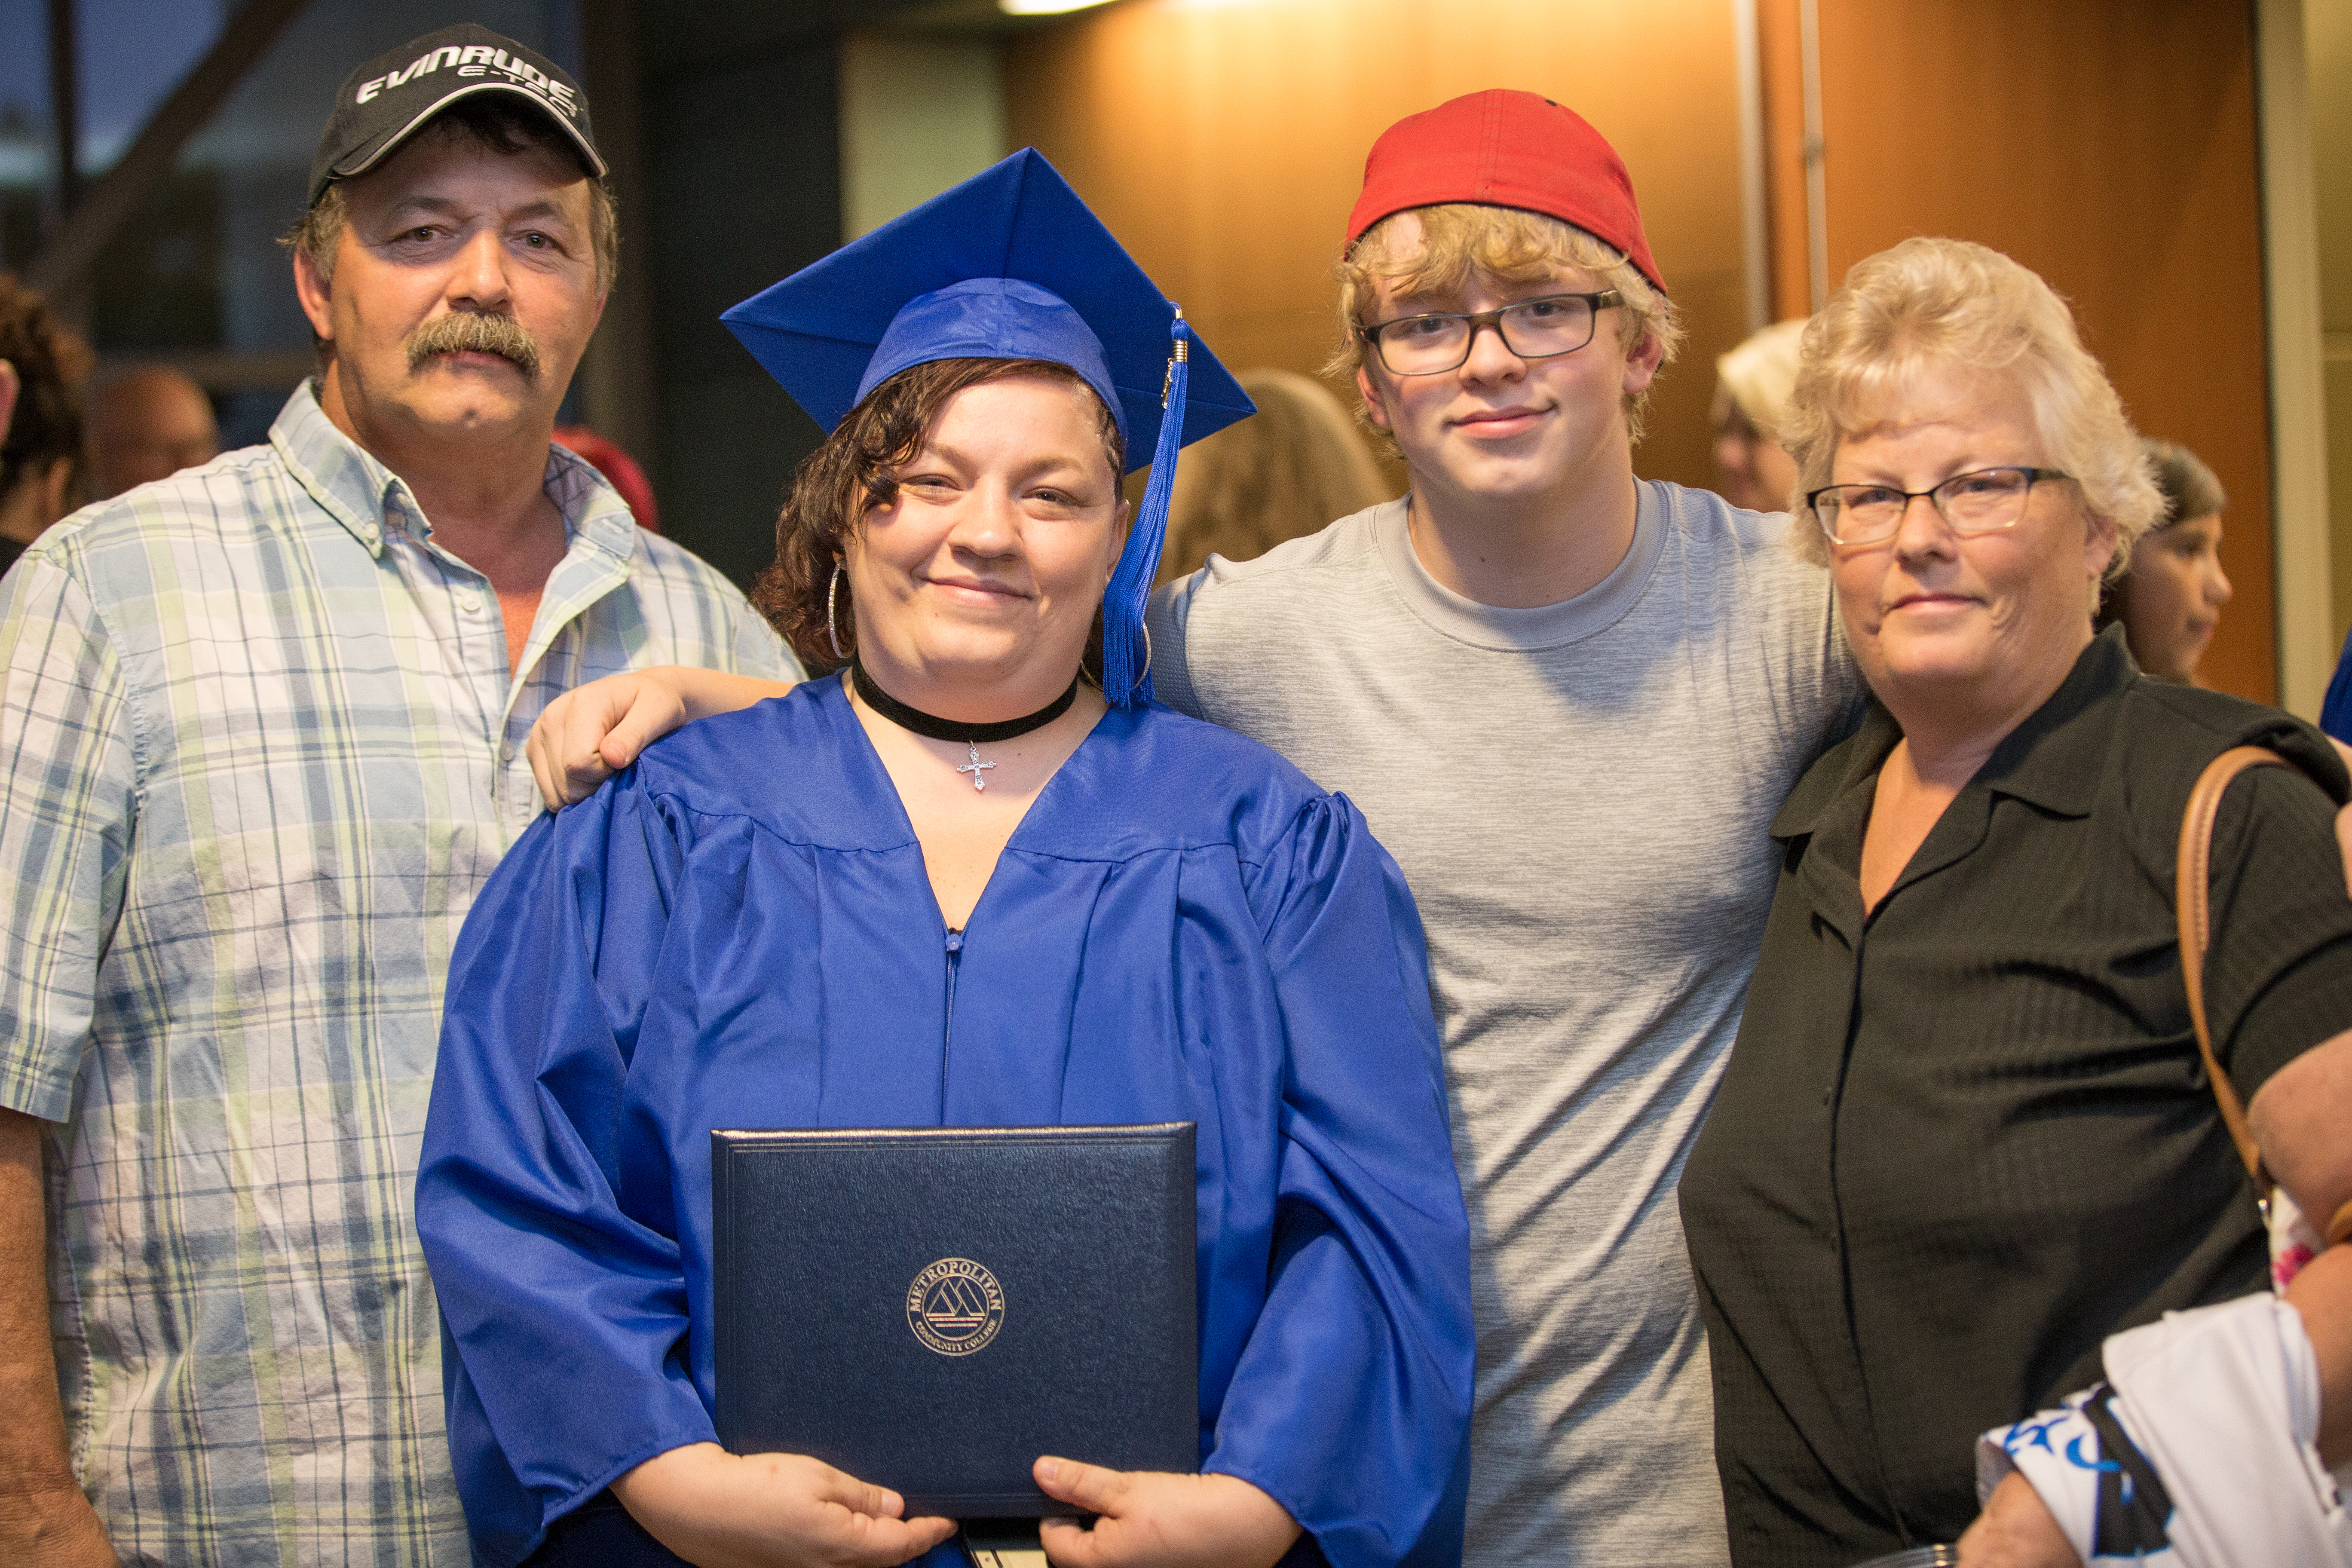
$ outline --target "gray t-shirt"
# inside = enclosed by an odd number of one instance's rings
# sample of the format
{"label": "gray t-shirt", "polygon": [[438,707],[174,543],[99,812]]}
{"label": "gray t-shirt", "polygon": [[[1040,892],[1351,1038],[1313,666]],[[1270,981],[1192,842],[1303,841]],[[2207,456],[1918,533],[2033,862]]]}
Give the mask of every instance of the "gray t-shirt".
{"label": "gray t-shirt", "polygon": [[1727,1560],[1713,1444],[1707,1363],[1675,1191],[1734,1036],[1775,882],[1777,857],[1766,826],[1806,765],[1858,719],[1861,682],[1836,624],[1827,574],[1785,547],[1786,518],[1736,510],[1712,494],[1641,481],[1634,544],[1609,578],[1572,601],[1532,609],[1491,608],[1449,592],[1414,556],[1402,500],[1373,508],[1243,564],[1219,559],[1154,596],[1150,620],[1160,700],[1270,744],[1325,787],[1349,795],[1407,875],[1427,929],[1433,994],[1445,1042],[1456,1162],[1469,1204],[1478,1344],[1468,1563],[1720,1564]]}

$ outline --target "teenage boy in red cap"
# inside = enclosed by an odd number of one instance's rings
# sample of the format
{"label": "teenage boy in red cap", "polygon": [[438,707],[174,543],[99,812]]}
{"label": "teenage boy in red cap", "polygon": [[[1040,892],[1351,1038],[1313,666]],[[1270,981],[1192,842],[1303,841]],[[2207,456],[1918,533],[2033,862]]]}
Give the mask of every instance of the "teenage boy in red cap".
{"label": "teenage boy in red cap", "polygon": [[[1634,479],[1632,459],[1649,386],[1681,339],[1621,160],[1586,121],[1535,94],[1490,90],[1402,121],[1375,143],[1340,266],[1341,369],[1353,372],[1370,423],[1393,438],[1410,470],[1412,492],[1242,564],[1218,559],[1155,598],[1150,621],[1160,699],[1264,742],[1360,805],[1408,875],[1423,919],[1449,1071],[1455,1155],[1471,1210],[1479,1350],[1469,1502],[1469,1563],[1721,1564],[1727,1555],[1713,1448],[1708,1369],[1675,1187],[1734,1033],[1778,868],[1767,824],[1807,763],[1857,718],[1862,688],[1835,626],[1827,577],[1780,545],[1784,519],[1736,510],[1714,495]],[[573,800],[679,719],[767,696],[762,683],[668,671],[588,687],[531,737],[543,791]]]}
{"label": "teenage boy in red cap", "polygon": [[1472,1214],[1478,1364],[1467,1555],[1469,1563],[1718,1563],[1727,1558],[1705,1347],[1675,1203],[1675,1184],[1735,1033],[1778,867],[1767,825],[1805,765],[1853,721],[1862,689],[1835,624],[1827,578],[1780,545],[1785,520],[1735,510],[1716,496],[1633,476],[1647,391],[1682,337],[1620,159],[1590,124],[1533,93],[1490,90],[1404,120],[1374,144],[1339,267],[1342,348],[1332,368],[1353,373],[1369,422],[1393,439],[1410,471],[1411,493],[1241,564],[1219,560],[1162,593],[1150,623],[1162,700],[1265,742],[1361,806],[1408,876],[1424,920],[1452,1092],[1455,1155]]}

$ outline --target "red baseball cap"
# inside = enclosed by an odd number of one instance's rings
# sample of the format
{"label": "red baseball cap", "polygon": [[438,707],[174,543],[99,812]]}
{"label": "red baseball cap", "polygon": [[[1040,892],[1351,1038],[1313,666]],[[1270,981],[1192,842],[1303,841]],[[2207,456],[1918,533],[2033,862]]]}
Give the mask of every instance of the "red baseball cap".
{"label": "red baseball cap", "polygon": [[1396,122],[1377,140],[1368,156],[1363,190],[1349,219],[1347,244],[1351,248],[1370,226],[1396,212],[1424,205],[1467,203],[1515,207],[1549,216],[1585,229],[1621,250],[1654,287],[1666,290],[1646,240],[1628,172],[1616,152],[1591,124],[1565,107],[1531,92],[1496,89],[1464,96]]}

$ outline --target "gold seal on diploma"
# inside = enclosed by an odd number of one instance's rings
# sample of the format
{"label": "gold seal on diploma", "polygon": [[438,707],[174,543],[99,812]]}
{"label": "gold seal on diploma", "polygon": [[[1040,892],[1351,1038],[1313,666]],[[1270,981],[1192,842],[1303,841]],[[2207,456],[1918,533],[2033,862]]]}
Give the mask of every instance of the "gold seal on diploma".
{"label": "gold seal on diploma", "polygon": [[909,1327],[921,1344],[939,1354],[959,1357],[974,1353],[991,1343],[1003,1325],[1005,1300],[999,1281],[986,1267],[970,1259],[950,1257],[935,1261],[918,1274],[907,1291],[906,1309]]}

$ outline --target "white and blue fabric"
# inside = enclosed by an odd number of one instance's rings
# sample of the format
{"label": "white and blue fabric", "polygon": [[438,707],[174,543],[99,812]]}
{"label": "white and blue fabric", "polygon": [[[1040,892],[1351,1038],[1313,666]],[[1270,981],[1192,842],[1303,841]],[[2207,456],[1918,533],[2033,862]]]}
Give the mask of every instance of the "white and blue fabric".
{"label": "white and blue fabric", "polygon": [[1984,1499],[2012,1471],[2024,1474],[2088,1568],[2129,1562],[2153,1568],[2352,1568],[2352,1519],[2343,1501],[2345,1477],[2329,1473],[2316,1453],[2322,1393],[2312,1347],[2297,1309],[2267,1293],[2180,1313],[2107,1339],[2103,1349],[2109,1381],[2067,1398],[2062,1407],[1986,1434],[1979,1443],[1979,1490]]}

